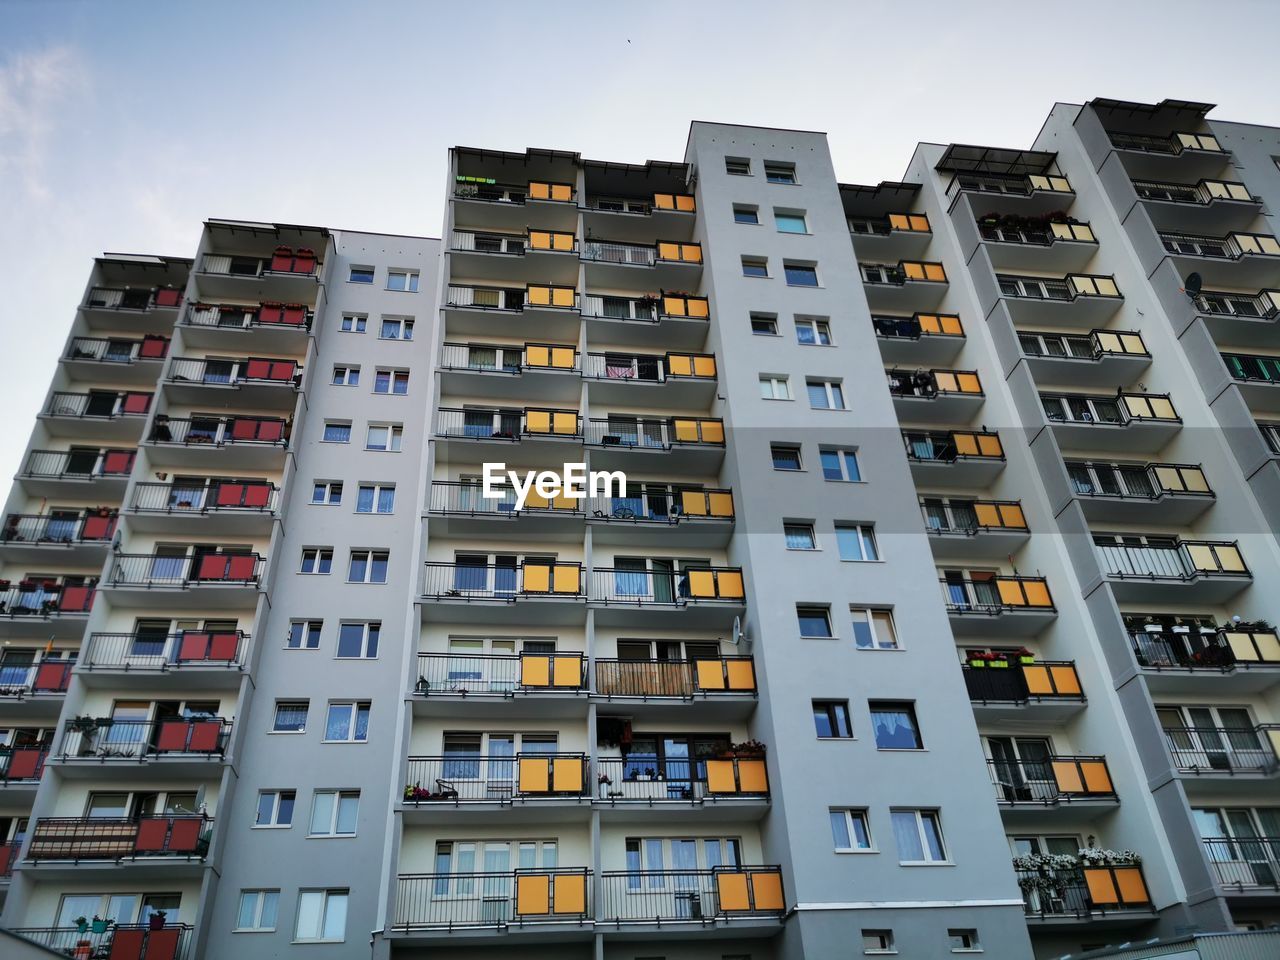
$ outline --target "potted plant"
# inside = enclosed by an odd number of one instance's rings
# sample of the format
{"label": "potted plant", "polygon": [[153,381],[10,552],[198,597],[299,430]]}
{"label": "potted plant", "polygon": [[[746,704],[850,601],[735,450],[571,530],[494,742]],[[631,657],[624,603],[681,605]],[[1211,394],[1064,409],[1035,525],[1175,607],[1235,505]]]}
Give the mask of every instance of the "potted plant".
{"label": "potted plant", "polygon": [[598,775],[598,791],[600,799],[606,799],[609,795],[609,787],[612,783],[611,778],[606,774],[602,773]]}
{"label": "potted plant", "polygon": [[167,912],[163,910],[153,910],[148,919],[149,930],[162,930],[165,926],[167,916]]}
{"label": "potted plant", "polygon": [[990,668],[1007,669],[1010,665],[1008,655],[1003,653],[997,653],[993,652],[988,654],[988,660]]}
{"label": "potted plant", "polygon": [[78,917],[73,921],[76,927],[77,933],[82,934],[88,932],[89,919],[82,915]]}
{"label": "potted plant", "polygon": [[986,654],[983,650],[969,653],[968,663],[971,668],[985,668],[987,663],[986,658]]}
{"label": "potted plant", "polygon": [[91,932],[95,934],[102,934],[107,932],[109,922],[107,919],[94,915],[91,922]]}
{"label": "potted plant", "polygon": [[92,716],[86,715],[78,715],[70,723],[70,728],[83,734],[92,734],[98,728],[98,720]]}
{"label": "potted plant", "polygon": [[1029,665],[1035,663],[1035,656],[1027,647],[1021,647],[1016,654],[1021,665]]}

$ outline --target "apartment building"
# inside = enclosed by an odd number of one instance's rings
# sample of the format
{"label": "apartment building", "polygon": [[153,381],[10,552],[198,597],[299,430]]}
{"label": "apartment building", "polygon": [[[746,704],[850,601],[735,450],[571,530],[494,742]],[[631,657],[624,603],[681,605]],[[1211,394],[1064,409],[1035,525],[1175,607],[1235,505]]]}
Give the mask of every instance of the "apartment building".
{"label": "apartment building", "polygon": [[[1056,105],[1031,149],[921,143],[899,183],[842,184],[821,133],[694,122],[682,162],[616,163],[556,150],[452,150],[441,240],[212,219],[193,259],[107,255],[97,262],[10,498],[1,543],[0,921],[35,949],[84,958],[393,957],[785,960],[863,955],[1048,957],[1155,936],[1263,928],[1280,920],[1280,649],[1269,599],[1280,590],[1280,250],[1269,213],[1280,200],[1280,130],[1209,120],[1207,103]],[[626,475],[627,491],[521,491],[526,474],[565,466]],[[515,477],[485,490],[495,463]]]}

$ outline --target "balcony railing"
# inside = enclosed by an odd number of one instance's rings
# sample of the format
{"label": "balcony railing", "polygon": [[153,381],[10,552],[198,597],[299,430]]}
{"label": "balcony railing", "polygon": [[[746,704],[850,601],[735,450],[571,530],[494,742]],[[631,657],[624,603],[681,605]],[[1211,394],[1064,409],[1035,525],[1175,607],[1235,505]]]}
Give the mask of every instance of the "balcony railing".
{"label": "balcony railing", "polygon": [[1203,314],[1217,316],[1234,316],[1253,319],[1273,319],[1280,314],[1280,290],[1261,290],[1257,295],[1252,295],[1219,291],[1202,291],[1195,301],[1198,311]]}
{"label": "balcony railing", "polygon": [[43,818],[36,821],[28,844],[26,859],[31,862],[100,860],[115,861],[150,858],[175,858],[187,860],[202,860],[207,853],[213,819],[202,815],[158,815],[135,818]]}
{"label": "balcony railing", "polygon": [[585,443],[593,446],[668,450],[676,446],[691,445],[723,447],[725,442],[723,421],[718,418],[677,418],[651,419],[591,418],[586,423]]}
{"label": "balcony railing", "polygon": [[258,327],[310,330],[314,317],[313,311],[303,304],[274,302],[269,301],[256,305],[193,303],[188,306],[181,321],[183,325],[202,328],[243,329]]}
{"label": "balcony railing", "polygon": [[583,799],[592,796],[588,784],[589,762],[585,754],[557,753],[519,753],[502,755],[454,754],[443,756],[410,756],[407,762],[406,784],[403,799],[406,804],[463,803],[507,804],[512,802],[545,799]]}
{"label": "balcony railing", "polygon": [[1222,354],[1222,358],[1233,379],[1242,382],[1263,383],[1280,384],[1280,357],[1236,354]]}
{"label": "balcony railing", "polygon": [[1178,539],[1165,543],[1128,544],[1094,538],[1104,575],[1121,579],[1164,581],[1193,581],[1208,577],[1252,577],[1235,541],[1195,541]]}
{"label": "balcony railing", "polygon": [[1114,396],[1041,392],[1040,399],[1047,418],[1051,423],[1069,423],[1096,426],[1126,426],[1130,424],[1147,422],[1180,423],[1181,419],[1167,394],[1121,392]]}
{"label": "balcony railing", "polygon": [[37,783],[41,777],[49,751],[47,744],[38,746],[16,747],[0,752],[0,783],[8,785]]}
{"label": "balcony railing", "polygon": [[141,762],[167,756],[222,758],[230,738],[232,723],[225,719],[214,717],[186,719],[178,718],[154,721],[119,720],[111,718],[86,719],[78,718],[65,722],[59,752],[60,759],[127,760]]}
{"label": "balcony railing", "polygon": [[200,515],[244,510],[272,514],[277,508],[279,490],[274,483],[254,480],[234,481],[212,480],[205,486],[145,482],[135,483],[131,509],[138,512],[183,515]]}
{"label": "balcony railing", "polygon": [[497,183],[491,178],[470,177],[459,175],[454,190],[454,197],[458,199],[518,205],[524,204],[529,191],[527,185],[506,185]]}
{"label": "balcony railing", "polygon": [[1202,841],[1217,882],[1221,886],[1239,891],[1262,888],[1280,891],[1280,837],[1264,836],[1260,837],[1211,838]]}
{"label": "balcony railing", "polygon": [[302,370],[293,360],[274,358],[246,358],[242,360],[221,361],[175,357],[170,364],[166,379],[173,382],[192,382],[215,386],[232,386],[246,383],[261,384],[275,384],[297,388],[301,382]]}
{"label": "balcony railing", "polygon": [[974,432],[937,432],[903,431],[903,437],[908,459],[918,462],[954,463],[961,460],[978,459],[1004,461],[1003,449],[997,431],[983,431]]}
{"label": "balcony railing", "polygon": [[1140,865],[1126,865],[1060,869],[1055,871],[1051,880],[1038,874],[1015,870],[1019,881],[1041,881],[1050,885],[1024,890],[1025,913],[1030,917],[1045,919],[1057,917],[1082,919],[1117,911],[1140,911],[1153,914],[1154,910]]}
{"label": "balcony railing", "polygon": [[872,316],[872,322],[877,336],[887,339],[918,340],[926,336],[937,336],[960,337],[966,336],[959,316],[947,314],[917,314],[910,317]]}
{"label": "balcony railing", "polygon": [[1280,667],[1280,640],[1275,629],[1240,629],[1229,626],[1213,631],[1190,629],[1186,631],[1142,631],[1130,633],[1131,643],[1140,666],[1155,669],[1181,669],[1225,672],[1233,669],[1271,666]]}
{"label": "balcony railing", "polygon": [[179,418],[157,415],[148,439],[150,443],[189,446],[262,445],[287,446],[290,422],[280,418],[246,417],[216,418],[212,417]]}
{"label": "balcony railing", "polygon": [[517,655],[491,655],[460,652],[442,654],[418,653],[418,676],[413,692],[422,695],[471,695],[511,697],[518,695],[559,694],[586,692],[586,667],[584,654],[578,652],[532,653]]}
{"label": "balcony railing", "polygon": [[1164,727],[1163,732],[1175,768],[1181,772],[1201,775],[1272,774],[1280,767],[1280,758],[1276,755],[1280,746],[1280,724],[1260,724],[1253,727]]}
{"label": "balcony railing", "polygon": [[507,311],[520,311],[524,307],[526,290],[522,288],[508,288],[461,285],[449,285],[446,295],[446,305],[455,307]]}
{"label": "balcony railing", "polygon": [[157,929],[142,924],[120,924],[112,922],[104,932],[95,933],[90,929],[82,931],[77,927],[13,928],[11,932],[67,957],[106,958],[110,960],[192,960],[191,947],[195,931],[191,925],[166,923],[163,928]]}
{"label": "balcony railing", "polygon": [[1070,194],[1073,190],[1066,177],[1054,174],[1017,175],[961,173],[954,176],[946,189],[947,196],[953,198],[960,192],[971,192],[1019,197],[1027,197],[1039,192]]}
{"label": "balcony railing", "polygon": [[1081,497],[1101,497],[1155,501],[1171,495],[1198,496],[1212,498],[1214,495],[1200,466],[1191,464],[1157,463],[1142,465],[1100,461],[1080,461],[1065,461],[1074,492]]}
{"label": "balcony railing", "polygon": [[748,655],[688,660],[635,660],[595,659],[595,695],[607,698],[663,699],[668,698],[689,699],[727,695],[756,695],[757,689],[753,658]]}
{"label": "balcony railing", "polygon": [[1145,200],[1206,205],[1218,200],[1229,200],[1249,202],[1257,202],[1246,185],[1240,182],[1203,179],[1193,184],[1183,184],[1145,180],[1134,180],[1133,185],[1139,198]]}
{"label": "balcony railing", "polygon": [[33,695],[56,695],[65,693],[68,687],[71,673],[76,661],[72,659],[48,659],[37,656],[30,663],[20,664],[11,661],[0,664],[0,697],[14,697],[20,700]]}
{"label": "balcony railing", "polygon": [[167,355],[169,339],[161,336],[146,336],[141,339],[78,337],[72,339],[64,358],[70,360],[122,364],[130,364],[139,360],[161,360]]}
{"label": "balcony railing", "polygon": [[927,532],[934,535],[960,535],[970,537],[992,531],[1005,531],[1026,532],[1028,528],[1020,501],[974,500],[964,500],[951,498],[945,504],[931,503],[922,498],[920,504]]}
{"label": "balcony railing", "polygon": [[[450,249],[456,251],[516,255],[524,255],[529,238],[522,234],[516,235],[455,229],[452,233]],[[571,239],[574,235],[568,234]]]}
{"label": "balcony railing", "polygon": [[244,665],[250,636],[242,631],[203,631],[193,630],[167,634],[133,633],[94,633],[90,635],[86,653],[82,655],[80,662],[84,669],[156,670],[165,671],[194,667],[222,666],[229,667]]}
{"label": "balcony railing", "polygon": [[682,380],[699,379],[714,380],[716,376],[716,361],[713,354],[698,354],[670,353],[664,355],[648,355],[613,353],[587,353],[582,375],[587,379],[663,383],[672,379]]}
{"label": "balcony railing", "polygon": [[[1025,704],[1029,703],[1086,702],[1074,661],[1037,661],[1031,664],[1011,663],[1006,660],[994,660],[981,669],[967,663],[962,669],[971,702]],[[1002,667],[992,666],[999,663],[1007,664]]]}
{"label": "balcony railing", "polygon": [[1247,255],[1280,256],[1280,242],[1271,234],[1233,233],[1219,237],[1167,232],[1160,232],[1159,236],[1166,251],[1170,254],[1215,259],[1238,260]]}
{"label": "balcony railing", "polygon": [[1116,131],[1108,131],[1108,135],[1113,146],[1120,149],[1163,154],[1178,155],[1188,150],[1223,154],[1227,153],[1213,135],[1188,132],[1176,132],[1168,136],[1163,136]]}
{"label": "balcony railing", "polygon": [[1020,220],[1012,221],[1006,220],[979,221],[979,230],[982,240],[1029,246],[1051,246],[1058,242],[1080,242],[1097,244],[1097,240],[1089,224],[1075,221],[1057,220],[1039,222]]}
{"label": "balcony railing", "polygon": [[296,251],[288,247],[278,247],[271,257],[264,258],[255,256],[239,255],[205,254],[201,264],[201,272],[209,274],[252,278],[277,275],[309,277],[317,277],[319,265],[315,253],[308,248],[301,248]]}
{"label": "balcony railing", "polygon": [[1108,356],[1133,356],[1148,357],[1149,353],[1140,334],[1136,332],[1101,330],[1093,330],[1087,335],[1020,334],[1019,341],[1023,354],[1030,357],[1053,359],[1091,360],[1096,361]]}
{"label": "balcony railing", "polygon": [[929,234],[932,232],[927,215],[920,213],[891,213],[881,218],[846,218],[850,232],[856,236],[889,236],[895,233]]}
{"label": "balcony railing", "polygon": [[732,491],[727,489],[673,487],[668,490],[654,489],[653,485],[645,485],[632,496],[600,497],[588,497],[586,508],[594,520],[625,523],[639,523],[650,522],[674,524],[687,520],[731,521],[735,518]]}
{"label": "balcony railing", "polygon": [[93,287],[90,292],[84,305],[87,309],[114,310],[143,312],[155,309],[174,309],[180,305],[182,298],[182,291],[171,288],[135,288]]}
{"label": "balcony railing", "polygon": [[590,918],[590,870],[585,868],[559,868],[477,873],[441,873],[401,875],[397,878],[397,892],[392,928],[404,930],[431,928],[449,930],[472,927],[498,928],[528,924],[567,923],[578,925]]}
{"label": "balcony railing", "polygon": [[583,299],[583,315],[603,319],[653,323],[657,323],[663,318],[690,319],[704,320],[709,318],[709,298],[677,294],[663,293],[658,296],[631,297],[596,295],[586,295]]}
{"label": "balcony railing", "polygon": [[151,588],[185,588],[212,584],[257,585],[265,568],[265,558],[255,553],[205,553],[193,555],[172,556],[159,554],[133,554],[121,553],[113,555],[107,582],[115,586],[141,586]]}
{"label": "balcony railing", "polygon": [[440,407],[438,411],[436,435],[442,437],[454,437],[481,440],[514,440],[524,437],[542,437],[581,441],[583,419],[575,410],[546,409],[452,408]]}
{"label": "balcony railing", "polygon": [[96,587],[92,584],[52,581],[24,581],[11,585],[10,581],[0,580],[0,617],[39,617],[46,618],[69,614],[86,613],[92,608]]}
{"label": "balcony railing", "polygon": [[150,392],[125,392],[121,393],[107,392],[81,393],[57,391],[53,393],[44,411],[45,415],[55,417],[110,419],[129,417],[143,418],[147,415],[153,396]]}
{"label": "balcony railing", "polygon": [[723,602],[741,604],[745,597],[741,568],[734,567],[707,568],[664,572],[607,568],[596,568],[591,571],[591,601],[608,604],[644,606],[678,606],[693,602]]}
{"label": "balcony railing", "polygon": [[109,542],[115,530],[118,515],[114,509],[70,514],[49,515],[9,514],[0,532],[0,543],[25,543],[34,545],[100,543]]}
{"label": "balcony railing", "polygon": [[652,266],[663,262],[697,265],[702,264],[702,252],[700,244],[687,242],[661,241],[654,245],[594,240],[585,240],[582,245],[582,259],[587,261],[638,266]]}
{"label": "balcony railing", "polygon": [[710,869],[691,869],[684,871],[614,871],[602,873],[602,904],[598,913],[598,922],[663,924],[781,918],[786,909],[780,868],[775,866],[727,866]]}
{"label": "balcony railing", "polygon": [[126,478],[131,471],[136,454],[135,450],[108,449],[100,451],[77,452],[42,450],[32,450],[21,476],[35,478],[55,478],[73,480],[88,480],[100,477]]}
{"label": "balcony railing", "polygon": [[581,516],[583,512],[583,501],[558,495],[550,499],[542,498],[532,487],[528,492],[523,510],[516,510],[517,497],[514,490],[507,485],[499,489],[500,496],[493,498],[484,497],[482,484],[464,482],[432,481],[428,508],[430,512],[473,517],[486,516],[509,518],[540,515]]}
{"label": "balcony railing", "polygon": [[770,791],[764,757],[733,757],[698,760],[670,760],[660,763],[650,759],[602,758],[595,761],[596,778],[607,777],[608,783],[598,782],[597,794],[600,800],[615,804],[653,804],[657,802],[696,803],[728,799],[767,799]]}
{"label": "balcony railing", "polygon": [[943,370],[918,370],[912,373],[895,368],[886,372],[889,391],[893,397],[932,399],[942,395],[957,395],[984,396],[977,371]]}
{"label": "balcony railing", "polygon": [[1104,275],[1070,274],[1063,278],[1026,276],[998,274],[997,279],[1001,296],[1024,300],[1047,300],[1069,302],[1081,297],[1097,297],[1116,300],[1123,299],[1113,277]]}
{"label": "balcony railing", "polygon": [[986,579],[939,579],[949,613],[997,615],[1013,611],[1028,610],[1051,611],[1055,609],[1045,578],[1039,577],[1001,575]]}
{"label": "balcony railing", "polygon": [[1116,794],[1105,759],[1101,756],[1047,756],[1040,760],[991,759],[987,761],[998,804],[1039,804],[1050,806],[1076,801],[1115,800]]}
{"label": "balcony railing", "polygon": [[929,282],[944,283],[948,282],[944,266],[939,262],[903,261],[897,264],[881,264],[869,263],[861,264],[862,279],[865,284],[876,286],[900,286],[914,282]]}
{"label": "balcony railing", "polygon": [[472,564],[444,562],[426,562],[423,595],[429,597],[454,600],[496,600],[512,602],[529,598],[544,598],[568,600],[584,600],[582,564],[575,562],[527,562],[517,565]]}
{"label": "balcony railing", "polygon": [[572,345],[528,343],[524,344],[460,343],[445,342],[441,348],[440,369],[494,373],[516,374],[543,370],[576,373],[579,369],[579,355]]}

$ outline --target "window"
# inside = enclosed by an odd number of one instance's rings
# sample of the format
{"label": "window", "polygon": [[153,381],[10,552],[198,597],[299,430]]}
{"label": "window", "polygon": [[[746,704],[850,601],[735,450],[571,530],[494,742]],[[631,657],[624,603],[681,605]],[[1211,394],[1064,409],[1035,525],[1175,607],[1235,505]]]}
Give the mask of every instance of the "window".
{"label": "window", "polygon": [[748,277],[761,277],[766,278],[769,276],[768,271],[767,259],[763,258],[742,256],[741,260],[743,276]]}
{"label": "window", "polygon": [[387,290],[401,292],[417,292],[419,288],[419,272],[406,270],[388,270]]}
{"label": "window", "polygon": [[800,633],[801,637],[812,637],[827,638],[832,637],[831,624],[828,608],[813,606],[797,606],[797,615]]}
{"label": "window", "polygon": [[297,701],[277,701],[272,729],[273,733],[301,733],[305,732],[306,719],[309,707],[309,701],[305,700]]}
{"label": "window", "polygon": [[830,329],[828,321],[809,318],[796,318],[795,325],[797,342],[803,345],[820,345],[827,346],[832,344]]}
{"label": "window", "polygon": [[746,158],[726,157],[725,160],[726,173],[732,175],[749,176],[751,172],[750,165],[750,160]]}
{"label": "window", "polygon": [[775,209],[774,214],[777,232],[797,234],[808,234],[806,219],[804,213],[790,212],[783,212]]}
{"label": "window", "polygon": [[869,703],[872,727],[878,749],[920,750],[923,746],[913,705],[909,703],[873,701]]}
{"label": "window", "polygon": [[342,942],[344,938],[347,910],[348,890],[300,890],[294,939],[298,941],[321,941]]}
{"label": "window", "polygon": [[752,335],[773,336],[778,336],[777,322],[775,317],[754,313],[750,316]]}
{"label": "window", "polygon": [[318,649],[320,642],[323,621],[317,620],[308,621],[300,620],[291,621],[286,645],[288,649]]}
{"label": "window", "polygon": [[890,954],[896,953],[892,929],[869,929],[863,928],[862,932],[863,954]]}
{"label": "window", "polygon": [[275,930],[278,914],[279,889],[268,890],[241,890],[236,925],[236,931],[270,931]]}
{"label": "window", "polygon": [[754,206],[742,205],[735,204],[733,207],[734,221],[740,224],[759,224],[758,208]]}
{"label": "window", "polygon": [[332,561],[332,548],[303,548],[299,573],[304,574],[311,574],[322,575],[331,573]]}
{"label": "window", "polygon": [[344,386],[357,386],[359,382],[359,374],[360,370],[359,366],[334,365],[333,370],[332,384]]}
{"label": "window", "polygon": [[891,821],[901,863],[929,863],[946,862],[938,811],[934,810],[891,810]]}
{"label": "window", "polygon": [[344,313],[341,318],[340,325],[340,331],[344,332],[365,333],[367,328],[367,315],[360,314]]}
{"label": "window", "polygon": [[790,400],[789,377],[782,375],[760,374],[759,379],[761,397],[765,399],[782,400]]}
{"label": "window", "polygon": [[322,442],[339,443],[349,443],[351,435],[351,421],[325,421],[323,429]]}
{"label": "window", "polygon": [[343,486],[342,482],[317,480],[313,484],[313,491],[311,499],[311,504],[338,505],[341,501]]}
{"label": "window", "polygon": [[780,444],[771,444],[770,449],[774,469],[781,470],[798,471],[802,469],[800,447]]}
{"label": "window", "polygon": [[836,523],[835,529],[840,558],[845,561],[875,561],[879,559],[872,525]]}
{"label": "window", "polygon": [[765,161],[764,166],[766,180],[771,183],[786,184],[796,184],[795,165],[791,163]]}
{"label": "window", "polygon": [[360,583],[386,583],[389,552],[385,551],[361,550],[351,550],[347,582]]}
{"label": "window", "polygon": [[360,796],[359,791],[315,790],[308,836],[354,836],[356,832]]}
{"label": "window", "polygon": [[852,622],[855,644],[858,649],[899,649],[892,613],[888,610],[850,607],[850,611]]}
{"label": "window", "polygon": [[811,265],[793,263],[784,261],[784,273],[787,284],[793,286],[819,287],[815,266]]}
{"label": "window", "polygon": [[830,809],[829,816],[835,849],[840,852],[872,850],[869,834],[866,810],[861,809]]}
{"label": "window", "polygon": [[373,622],[347,622],[340,625],[336,657],[340,658],[369,659],[377,658],[381,624],[378,620]]}
{"label": "window", "polygon": [[840,410],[845,409],[841,382],[836,380],[809,379],[806,383],[811,409],[827,409]]}
{"label": "window", "polygon": [[409,380],[409,372],[400,370],[379,369],[375,371],[374,394],[382,394],[405,395],[407,391]]}
{"label": "window", "polygon": [[372,424],[368,426],[365,449],[373,451],[400,452],[402,444],[403,427],[399,424],[376,425]]}
{"label": "window", "polygon": [[784,528],[785,541],[787,550],[816,550],[817,546],[813,523],[785,523]]}
{"label": "window", "polygon": [[255,827],[291,827],[296,797],[295,790],[265,790],[259,791]]}
{"label": "window", "polygon": [[394,484],[359,484],[356,508],[356,513],[368,513],[391,514],[394,509],[395,488]]}
{"label": "window", "polygon": [[383,317],[381,322],[380,339],[399,340],[412,340],[414,322],[412,318]]}
{"label": "window", "polygon": [[815,700],[811,702],[817,736],[821,739],[852,738],[852,732],[847,701],[823,700]]}
{"label": "window", "polygon": [[976,929],[952,929],[948,930],[949,945],[952,952],[981,952],[982,950]]}
{"label": "window", "polygon": [[854,450],[837,448],[819,448],[824,480],[840,482],[860,482],[861,478],[857,455]]}
{"label": "window", "polygon": [[356,283],[372,284],[374,280],[375,269],[372,267],[352,265],[350,269],[349,278],[349,282]]}
{"label": "window", "polygon": [[324,737],[324,742],[367,742],[371,702],[337,702],[329,704]]}

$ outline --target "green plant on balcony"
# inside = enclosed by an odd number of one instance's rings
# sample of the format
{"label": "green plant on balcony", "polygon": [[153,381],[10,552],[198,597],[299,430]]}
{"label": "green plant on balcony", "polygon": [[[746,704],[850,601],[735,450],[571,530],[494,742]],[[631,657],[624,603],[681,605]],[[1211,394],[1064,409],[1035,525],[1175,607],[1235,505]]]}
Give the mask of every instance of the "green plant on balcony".
{"label": "green plant on balcony", "polygon": [[1027,894],[1033,891],[1052,892],[1060,889],[1072,881],[1079,866],[1078,857],[1065,854],[1025,854],[1013,858],[1013,866],[1019,875],[1018,880],[1020,888]]}
{"label": "green plant on balcony", "polygon": [[719,759],[745,758],[762,758],[765,754],[766,748],[765,744],[757,740],[751,739],[737,743],[732,743],[720,753]]}
{"label": "green plant on balcony", "polygon": [[1087,867],[1116,866],[1132,866],[1141,864],[1141,856],[1132,850],[1115,851],[1090,845],[1079,850],[1077,857],[1080,866]]}

